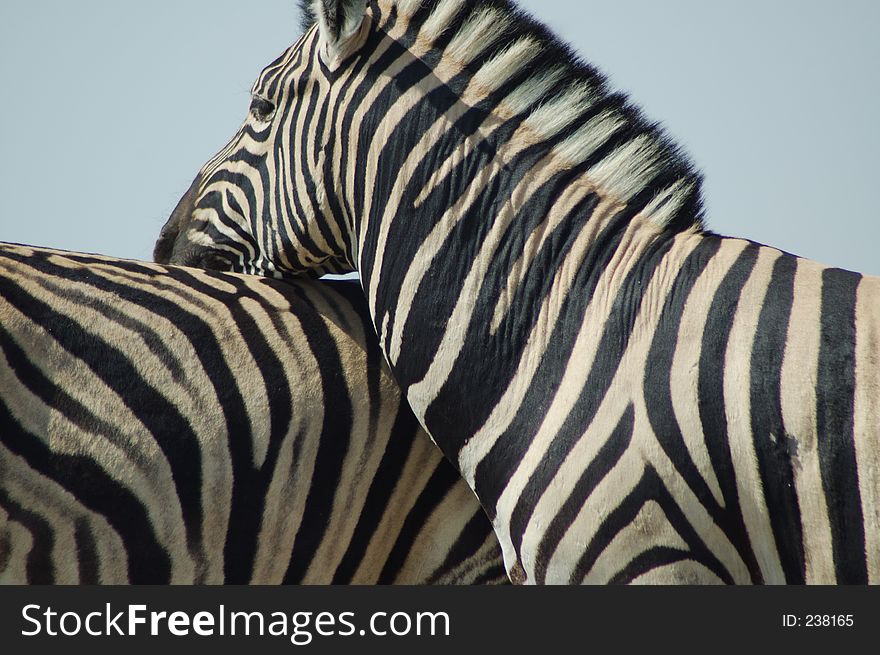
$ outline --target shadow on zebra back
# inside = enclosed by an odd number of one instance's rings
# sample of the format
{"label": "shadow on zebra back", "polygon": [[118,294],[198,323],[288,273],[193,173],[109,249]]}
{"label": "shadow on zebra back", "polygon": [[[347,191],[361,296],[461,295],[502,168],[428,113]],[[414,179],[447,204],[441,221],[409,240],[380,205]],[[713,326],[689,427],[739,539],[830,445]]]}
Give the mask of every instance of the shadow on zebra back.
{"label": "shadow on zebra back", "polygon": [[496,539],[473,494],[422,431],[402,400],[373,336],[356,282],[282,282],[25,246],[0,244],[0,581],[10,583],[495,583],[507,581]]}
{"label": "shadow on zebra back", "polygon": [[417,418],[475,491],[495,527],[512,580],[533,583],[880,583],[880,279],[818,264],[760,244],[714,234],[705,227],[700,174],[671,138],[539,23],[506,0],[322,0],[304,4],[306,33],[256,77],[249,114],[228,145],[206,163],[161,233],[154,252],[157,261],[283,276],[358,271],[382,349]]}

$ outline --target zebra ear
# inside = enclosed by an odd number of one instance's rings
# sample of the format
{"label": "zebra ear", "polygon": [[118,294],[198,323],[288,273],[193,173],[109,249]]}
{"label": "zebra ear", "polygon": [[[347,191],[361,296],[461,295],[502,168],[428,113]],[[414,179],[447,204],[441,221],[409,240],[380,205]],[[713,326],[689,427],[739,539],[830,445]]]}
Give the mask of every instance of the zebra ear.
{"label": "zebra ear", "polygon": [[313,0],[314,13],[319,23],[319,29],[331,59],[335,58],[344,48],[347,41],[356,33],[362,22],[366,11],[366,0]]}

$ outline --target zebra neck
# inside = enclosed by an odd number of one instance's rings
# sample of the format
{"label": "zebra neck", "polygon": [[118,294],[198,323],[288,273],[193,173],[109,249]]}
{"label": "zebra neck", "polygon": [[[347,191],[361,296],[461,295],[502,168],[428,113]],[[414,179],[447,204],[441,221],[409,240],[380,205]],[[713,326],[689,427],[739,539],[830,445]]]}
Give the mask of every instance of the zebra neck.
{"label": "zebra neck", "polygon": [[[366,243],[379,244],[362,250],[362,275],[381,345],[415,412],[445,454],[465,468],[459,456],[465,444],[496,440],[500,424],[515,414],[535,424],[516,426],[515,432],[525,435],[536,432],[543,408],[551,402],[578,335],[602,335],[604,315],[588,308],[606,308],[615,301],[616,286],[622,278],[633,293],[623,293],[619,314],[631,317],[637,315],[638,285],[651,279],[653,271],[677,242],[699,237],[690,232],[677,235],[599,195],[576,175],[544,165],[521,172],[490,163],[468,165],[468,170],[485,171],[481,175],[455,174],[443,182],[451,187],[436,194],[437,204],[406,205],[406,196],[395,214],[368,227]],[[525,394],[534,399],[535,411],[517,412]],[[465,193],[452,187],[455,180],[472,180]],[[392,196],[379,196],[378,206],[394,202]],[[657,280],[658,293],[663,293],[670,280]],[[442,199],[458,201],[444,208]]]}
{"label": "zebra neck", "polygon": [[[545,87],[519,69],[510,72],[510,85],[494,84],[502,78],[485,72],[501,70],[519,44],[530,52],[536,42],[528,29],[514,30],[511,43],[482,54],[481,66],[460,63],[468,49],[453,36],[426,38],[430,17],[414,21],[401,14],[380,15],[364,49],[371,55],[354,61],[340,75],[352,77],[338,121],[350,135],[342,161],[353,162],[338,180],[342,204],[353,218],[358,267],[382,346],[415,411],[452,458],[487,418],[486,407],[495,406],[522,363],[537,353],[556,352],[554,330],[580,331],[586,306],[606,292],[608,267],[646,257],[652,267],[679,233],[686,236],[699,229],[699,178],[657,131],[624,107],[626,99],[608,94],[595,79],[596,94],[581,95],[556,85]],[[542,102],[573,120],[573,125],[554,124],[542,131]],[[445,439],[442,414],[451,412],[459,435]],[[576,111],[563,111],[565,103],[579,98]]]}
{"label": "zebra neck", "polygon": [[[556,255],[540,239],[550,236],[565,250],[588,219],[597,227],[594,215],[615,216],[615,231],[625,230],[627,221],[639,216],[673,232],[700,228],[700,178],[676,147],[620,95],[610,93],[599,73],[580,63],[539,25],[502,3],[490,10],[472,12],[467,3],[450,0],[433,3],[379,1],[371,6],[372,28],[362,49],[370,55],[351,59],[339,73],[345,99],[329,124],[340,125],[348,140],[328,139],[339,152],[329,158],[351,164],[335,164],[341,207],[351,217],[348,229],[356,246],[352,249],[380,334],[395,317],[382,296],[410,298],[417,292],[425,275],[436,275],[445,266],[436,260],[453,256],[455,263],[448,285],[458,292],[461,263],[484,258],[486,248],[496,248],[510,268],[516,261],[527,276],[536,265],[544,275],[559,268],[566,257]],[[498,272],[494,278],[499,290],[518,285],[516,272]],[[501,29],[486,32],[494,18]],[[544,254],[530,260],[528,249]],[[504,235],[507,229],[523,238]]]}

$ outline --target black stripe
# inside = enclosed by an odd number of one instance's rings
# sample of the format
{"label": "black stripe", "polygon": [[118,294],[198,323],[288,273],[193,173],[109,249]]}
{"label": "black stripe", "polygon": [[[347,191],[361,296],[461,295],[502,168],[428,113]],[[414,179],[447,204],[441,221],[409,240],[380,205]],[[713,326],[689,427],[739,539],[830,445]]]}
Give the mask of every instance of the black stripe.
{"label": "black stripe", "polygon": [[[111,293],[123,301],[135,304],[157,315],[168,318],[194,347],[197,357],[217,396],[226,425],[233,476],[233,496],[226,544],[232,556],[226,557],[224,565],[227,582],[244,582],[250,579],[264,497],[280,440],[289,428],[291,391],[285,379],[277,379],[280,366],[258,326],[240,304],[240,298],[252,298],[258,302],[265,301],[238,278],[212,274],[233,287],[232,291],[220,291],[185,269],[170,267],[161,275],[134,262],[113,262],[116,269],[149,275],[150,279],[137,279],[135,284],[120,283],[98,275],[94,270],[69,271],[39,257],[24,259],[23,264],[48,276],[58,276]],[[101,343],[91,335],[65,329],[69,321],[64,321],[64,327],[55,328],[55,333],[76,344],[85,352],[84,361],[112,388],[120,388],[119,393],[136,416],[140,417],[169,462],[182,507],[189,547],[198,564],[204,557],[198,553],[203,517],[201,513],[201,463],[197,444],[187,421],[169,404],[170,409],[150,406],[153,399],[163,398],[145,384],[136,373],[120,352],[111,361],[94,346]],[[244,400],[211,326],[184,307],[191,305],[215,314],[217,309],[206,307],[204,297],[229,301],[229,310],[255,361],[262,380],[273,379],[268,385],[271,432],[264,473],[253,474],[253,439]],[[23,302],[39,315],[41,324],[47,325],[46,311],[24,297]],[[277,333],[285,334],[280,316],[268,314]],[[178,298],[168,298],[141,287],[150,285]],[[196,501],[199,513],[194,515],[190,505]],[[125,364],[120,368],[109,366],[107,362]],[[284,294],[284,287],[276,284],[273,288]],[[105,345],[102,351],[116,351],[111,346]],[[56,404],[57,400],[47,399],[47,404]],[[16,287],[9,293],[21,293]]]}
{"label": "black stripe", "polygon": [[[283,374],[284,367],[270,344],[270,340],[239,299],[232,303],[229,308],[236,330],[246,338],[246,344],[256,366],[253,377],[264,385],[268,400],[269,432],[265,455],[258,469],[254,457],[254,438],[243,415],[240,419],[246,424],[239,430],[231,429],[228,433],[233,470],[233,486],[228,530],[224,550],[224,569],[225,581],[230,584],[240,584],[250,581],[256,556],[267,493],[272,480],[281,446],[290,429],[292,413],[292,382]],[[218,393],[219,402],[224,408],[245,405],[241,393],[233,376],[227,383],[231,387]],[[267,312],[266,317],[272,324],[274,334],[286,335],[281,316],[274,312]],[[240,299],[249,298],[259,302],[261,297],[242,284],[237,294]],[[294,309],[298,319],[306,323],[309,312]],[[229,375],[229,371],[223,367],[218,373]],[[217,367],[210,365],[205,368],[212,373]],[[222,352],[215,355],[222,360]]]}
{"label": "black stripe", "polygon": [[417,499],[407,516],[377,581],[378,584],[391,584],[395,581],[411,550],[415,539],[419,536],[424,528],[426,522],[454,485],[458,483],[460,478],[457,472],[445,462],[441,460]]}
{"label": "black stripe", "polygon": [[284,578],[285,585],[302,580],[319,546],[328,526],[332,513],[334,499],[341,478],[343,465],[349,449],[352,432],[353,411],[352,400],[348,394],[344,380],[337,374],[342,368],[341,358],[334,341],[320,317],[304,313],[299,317],[311,351],[318,365],[322,390],[323,422],[312,476],[299,529]]}
{"label": "black stripe", "polygon": [[[455,107],[460,113],[447,127],[434,152],[425,153],[410,175],[409,181],[400,198],[402,213],[440,217],[461,194],[464,181],[475,179],[482,170],[491,170],[499,149],[509,140],[526,115],[511,118],[487,135],[479,132],[492,112],[520,80],[516,76],[471,107],[462,105],[455,86],[465,87],[471,73],[464,72],[425,95],[398,124],[383,151],[382,163],[393,174],[377,177],[376,190],[386,194],[397,181],[397,171],[401,162],[410,152],[404,144],[415,145],[415,137],[433,124],[435,117]],[[496,171],[491,184],[481,189],[453,231],[444,250],[463,247],[471,259],[473,245],[482,242],[481,236],[491,227],[485,218],[499,212],[498,198],[509,198],[510,192],[544,157],[553,140],[520,150],[505,163],[505,172]],[[422,244],[435,226],[435,220],[409,220],[401,215],[389,225],[387,242],[408,248],[406,255],[383,258],[377,306],[394,304],[385,298],[395,299],[417,248]],[[522,245],[534,225],[550,214],[549,210],[567,185],[586,169],[578,167],[556,175],[540,190],[534,191],[513,222],[518,228],[510,231],[499,248],[499,256],[511,264],[516,260],[516,252],[504,253],[514,244]],[[417,209],[414,205],[426,180],[437,173],[437,166],[452,153],[463,148],[468,140],[476,141],[471,153],[444,173]],[[371,238],[379,232],[373,231],[364,250],[362,259],[365,278],[373,275],[375,244]],[[414,79],[427,75],[429,69],[421,61],[419,66],[406,68]],[[442,269],[447,256],[458,257],[458,253],[439,252],[433,268]],[[578,232],[577,226],[570,226],[564,238],[575,239]],[[375,111],[375,120],[381,119],[385,112]],[[374,203],[380,213],[384,208],[384,203]],[[390,313],[392,327],[395,319],[392,306]],[[436,272],[432,271],[425,276],[429,279]]]}
{"label": "black stripe", "polygon": [[[31,467],[70,491],[85,506],[102,514],[119,534],[129,551],[130,579],[134,582],[164,582],[170,577],[170,564],[162,546],[157,542],[144,507],[136,496],[120,485],[89,458],[53,452],[38,438],[23,431],[4,407],[0,424],[5,425],[3,439],[9,449],[26,458]],[[85,432],[99,436],[121,447],[118,431],[100,419],[44,375],[0,325],[0,345],[9,366],[20,382],[42,401]],[[19,299],[20,288],[4,285],[4,300]],[[103,378],[110,388],[119,388],[120,377],[108,375]],[[135,386],[131,382],[140,378],[128,375],[121,377],[124,385]],[[42,326],[52,329],[51,313]],[[55,327],[53,333],[58,337],[71,335],[60,335]],[[31,298],[34,307],[38,305],[36,298]]]}
{"label": "black stripe", "polygon": [[[498,550],[497,539],[485,514],[482,509],[478,509],[459,534],[457,538],[450,548],[442,564],[435,569],[428,578],[428,583],[434,584],[446,575],[455,571],[477,555],[480,550],[486,546],[488,540],[492,545],[490,553],[494,554]],[[500,574],[506,580],[506,573],[499,564]],[[491,575],[490,571],[485,572]]]}
{"label": "black stripe", "polygon": [[[333,244],[335,240],[327,222],[323,220],[311,220],[323,214],[323,198],[332,198],[335,194],[319,193],[318,186],[311,175],[306,174],[293,190],[277,181],[264,180],[264,202],[274,204],[271,210],[256,211],[252,219],[254,226],[262,226],[265,231],[275,226],[272,221],[264,220],[265,216],[283,217],[282,200],[286,201],[289,211],[294,214],[290,221],[295,234],[289,236],[300,247],[305,246],[306,250],[320,256],[324,249],[317,246],[308,229],[303,230],[298,222],[311,221],[311,228],[317,231],[328,244]],[[280,152],[297,149],[286,163],[287,175],[294,177],[296,160],[305,168],[311,164],[314,154],[321,151],[323,144],[310,143],[309,135],[317,129],[315,122],[320,120],[327,108],[329,98],[322,97],[317,86],[313,86],[307,95],[305,89],[308,77],[304,76],[296,82],[298,88],[291,91],[297,95],[298,101],[284,108],[284,124],[287,129],[279,130],[274,150],[269,156],[279,160],[276,166],[280,174]],[[302,134],[297,134],[298,123],[302,123]],[[269,192],[274,183],[277,190],[273,195]],[[268,169],[264,166],[261,171],[264,175],[268,175]],[[276,222],[279,226],[284,226],[284,220]],[[332,166],[332,162],[325,162],[325,166]]]}
{"label": "black stripe", "polygon": [[[725,583],[731,584],[732,580],[722,565],[699,537],[691,523],[678,506],[654,468],[648,465],[632,491],[611,511],[606,515],[593,538],[578,561],[569,580],[569,584],[579,584],[622,529],[628,528],[647,502],[654,500],[660,507],[666,520],[687,546],[687,558],[701,564],[714,573]],[[628,563],[612,578],[615,582],[622,583],[630,582],[632,578],[624,578],[623,574],[629,566],[632,574],[639,575],[644,572],[641,567]],[[658,560],[662,563],[670,561],[667,556]],[[655,551],[657,547],[652,547],[645,552]]]}
{"label": "black stripe", "polygon": [[[522,436],[532,433],[548,409],[552,398],[559,386],[579,331],[566,327],[580,323],[593,289],[593,282],[597,283],[604,265],[592,265],[598,260],[609,260],[622,235],[622,223],[617,223],[604,232],[597,241],[597,246],[582,263],[576,282],[582,291],[571,293],[564,300],[564,307],[534,378],[521,403],[522,411],[517,412],[507,429],[497,439],[475,472],[475,489],[490,515],[494,516],[496,503],[520,461],[521,454],[527,446]],[[508,314],[499,325],[495,339],[502,342],[523,343],[529,338],[524,326],[530,330],[538,317],[538,311],[527,312],[530,322],[523,321],[519,307],[539,307],[546,296],[552,292],[553,275],[546,275],[544,271],[553,270],[553,259],[562,260],[569,253],[574,241],[593,213],[597,199],[593,194],[585,198],[551,235],[545,246],[538,254],[510,303]],[[589,278],[591,268],[594,272],[593,279]],[[514,370],[507,370],[506,374],[513,375]],[[496,401],[495,397],[484,401]]]}
{"label": "black stripe", "polygon": [[[673,292],[668,295],[649,354],[644,387],[649,419],[654,433],[678,472],[716,523],[724,528],[737,546],[753,578],[760,579],[760,570],[741,517],[729,451],[725,448],[726,421],[723,404],[723,361],[740,291],[751,273],[757,251],[745,251],[729,270],[717,291],[704,330],[702,368],[701,416],[704,422],[707,447],[722,489],[724,505],[718,503],[687,449],[672,406],[671,367],[676,348],[692,346],[677,342],[681,317],[696,280],[722,243],[722,239],[713,236],[705,238],[689,257],[681,271]],[[777,263],[762,313],[752,354],[752,428],[755,438],[760,465],[766,476],[764,488],[771,487],[771,515],[785,522],[781,515],[798,514],[796,498],[789,494],[783,468],[791,464],[780,459],[785,440],[781,423],[778,377],[786,334],[795,259],[785,255]],[[800,524],[798,519],[787,527],[788,537],[776,537],[780,542],[789,540],[785,549],[778,543],[782,556],[788,556],[787,577],[792,582],[798,581],[798,551],[800,547]],[[772,445],[769,433],[780,435],[778,445]],[[704,367],[716,366],[711,372]],[[772,406],[765,406],[769,397]]]}
{"label": "black stripe", "polygon": [[[426,331],[420,318],[425,305],[433,325],[445,326],[460,296],[460,290],[473,265],[476,251],[492,228],[485,216],[496,216],[511,193],[546,155],[547,142],[521,150],[505,164],[505,170],[498,172],[478,192],[450,232],[421,281],[406,325],[399,328],[403,331],[403,351],[409,356],[399,364],[408,368],[400,374],[404,380],[420,380],[432,358],[418,353],[433,353],[443,334],[443,329]],[[585,167],[575,167],[557,172],[528,195],[516,209],[493,254],[480,295],[493,308],[499,291],[512,273],[524,280],[517,292],[517,301],[532,301],[529,294],[549,287],[554,278],[552,274],[591,217],[599,198],[588,193],[559,225],[525,274],[511,270],[522,254],[532,233],[552,212],[559,199],[582,177]],[[497,150],[510,135],[507,129],[512,120],[488,136],[479,135],[474,151],[444,174],[417,209],[413,205],[426,180],[434,174],[437,163],[474,134],[483,123],[486,111],[472,108],[459,117],[444,137],[438,151],[422,159],[400,199],[401,211],[414,215],[441,216],[461,193],[462,181],[474,179],[483,171],[492,169]],[[394,244],[394,256],[384,256],[376,300],[377,316],[389,315],[388,330],[396,328],[396,303],[400,289],[418,249],[435,226],[435,221],[409,220],[400,215],[389,227],[387,243]],[[494,340],[502,344],[522,343],[537,318],[537,313],[526,313],[531,320],[521,320],[520,313],[514,312],[520,318],[514,321],[506,319]],[[372,271],[374,251],[368,248],[362,254],[363,271]],[[450,267],[448,262],[468,262],[457,267]],[[476,323],[482,330],[486,325],[479,317]],[[492,406],[487,401],[480,409]]]}
{"label": "black stripe", "polygon": [[77,561],[79,572],[79,584],[97,584],[101,582],[99,574],[99,557],[94,534],[88,520],[84,517],[78,517],[75,522],[74,538],[76,545]]}
{"label": "black stripe", "polygon": [[[643,552],[627,563],[622,570],[610,578],[608,584],[627,584],[644,574],[656,569],[692,559],[688,551],[664,546],[657,546]],[[681,577],[677,582],[687,584],[688,580]],[[693,584],[697,581],[689,581]]]}
{"label": "black stripe", "polygon": [[[416,251],[454,196],[444,194],[441,207],[426,202],[418,211],[430,216],[433,220],[421,221],[406,220],[405,212],[412,206],[427,177],[412,175],[400,199],[400,206],[403,210],[390,227],[387,243],[406,248],[405,252],[397,252],[394,257],[384,257],[382,271],[374,270],[380,232],[379,227],[388,196],[399,179],[401,165],[421,135],[425,134],[434,123],[437,115],[445,113],[460,100],[445,85],[433,90],[417,103],[397,122],[377,156],[381,159],[376,171],[374,188],[369,191],[374,195],[373,215],[369,217],[371,228],[366,234],[361,245],[360,272],[366,283],[378,274],[381,280],[400,284],[404,278],[399,271],[389,275],[385,269],[391,264],[404,272]],[[406,87],[415,85],[432,73],[422,61],[416,60],[395,76],[395,83],[385,89],[364,119],[360,127],[360,139],[365,143],[370,141],[387,113],[381,108],[391,105],[378,104],[380,99],[392,90],[396,94]],[[462,162],[472,178],[489,160],[479,152]],[[425,158],[435,167],[446,157],[441,153],[428,153]],[[449,136],[457,143],[465,137],[453,130]],[[402,241],[394,235],[404,229],[408,237]],[[394,98],[388,98],[387,102],[393,102]]]}
{"label": "black stripe", "polygon": [[[538,465],[530,476],[518,500],[510,519],[511,538],[518,553],[525,530],[538,502],[555,475],[560,465],[579,441],[594,418],[617,373],[620,362],[626,350],[647,289],[658,266],[674,243],[673,235],[667,234],[658,238],[643,250],[639,258],[628,271],[613,301],[609,315],[602,329],[602,333],[592,366],[579,396],[558,433],[554,437],[544,452]],[[570,331],[590,330],[598,327],[571,323],[569,327]],[[566,362],[559,362],[559,368],[564,369]]]}
{"label": "black stripe", "polygon": [[27,268],[35,268],[39,270],[58,270],[56,277],[64,277],[64,271],[68,275],[77,276],[83,272],[75,269],[61,267],[48,260],[60,257],[87,267],[95,265],[100,266],[110,266],[140,275],[151,276],[156,276],[156,265],[136,260],[120,259],[87,253],[32,246],[25,244],[0,243],[0,259],[6,259],[22,264]]}
{"label": "black stripe", "polygon": [[856,343],[855,312],[857,289],[862,275],[838,269],[826,269],[822,276],[821,335],[816,386],[816,411],[819,463],[828,511],[837,581],[844,584],[867,584],[868,580],[865,544],[864,517],[862,513],[854,439],[855,347]]}
{"label": "black stripe", "polygon": [[[677,348],[700,348],[698,343],[681,343],[679,333],[683,313],[697,282],[720,248],[722,240],[712,235],[701,240],[681,266],[672,288],[667,294],[646,362],[643,390],[652,431],[677,472],[716,524],[727,525],[734,521],[734,531],[741,537],[746,533],[734,517],[729,517],[730,509],[719,503],[694,461],[686,444],[672,404],[673,392],[670,379],[674,356]],[[708,315],[723,319],[722,301],[729,302],[730,286],[734,286],[732,279],[725,287],[723,282],[719,289],[720,295],[715,300],[718,304]],[[757,570],[757,563],[748,548],[745,556],[751,560],[750,571]],[[721,478],[732,473],[729,469],[714,472]],[[733,275],[740,278],[747,273],[740,271]],[[713,442],[711,447],[718,448],[719,444]],[[724,573],[731,580],[729,572]]]}
{"label": "black stripe", "polygon": [[700,418],[708,454],[722,494],[724,509],[717,520],[719,526],[729,538],[743,560],[754,583],[763,583],[764,579],[746,529],[741,509],[729,439],[724,392],[725,361],[730,334],[739,303],[742,290],[750,277],[758,257],[759,245],[748,244],[727,271],[716,291],[709,309],[701,340],[698,373],[698,393]]}
{"label": "black stripe", "polygon": [[679,332],[683,313],[697,281],[720,247],[721,239],[711,237],[702,239],[681,265],[671,290],[667,293],[646,362],[643,388],[648,418],[654,435],[678,473],[715,521],[719,520],[723,510],[691,457],[673,408],[670,378],[676,348],[695,348],[695,344],[679,344]]}
{"label": "black stripe", "polygon": [[798,454],[790,449],[796,442],[789,437],[784,428],[781,397],[781,373],[791,309],[794,295],[794,283],[797,261],[792,255],[781,255],[776,261],[756,328],[751,357],[751,391],[750,395],[752,436],[768,514],[785,578],[788,583],[804,584],[806,572],[800,509],[794,483],[792,460]]}
{"label": "black stripe", "polygon": [[[376,533],[376,528],[388,508],[390,500],[407,460],[415,438],[426,438],[418,433],[420,426],[404,401],[400,398],[396,416],[382,457],[373,475],[364,503],[345,553],[339,563],[333,577],[332,584],[343,584],[350,583],[362,561],[369,545]],[[379,415],[382,403],[380,377],[375,373],[385,367],[384,356],[379,348],[378,341],[371,325],[364,295],[359,282],[350,281],[329,283],[334,289],[351,303],[355,313],[353,320],[359,321],[358,330],[364,334],[367,360],[367,381],[371,429],[378,425]]]}
{"label": "black stripe", "polygon": [[[337,242],[327,221],[314,218],[321,217],[324,211],[324,199],[330,202],[334,217],[341,217],[334,193],[326,194],[307,173],[304,177],[304,185],[297,183],[295,192],[285,196],[280,190],[288,191],[287,186],[280,186],[274,196],[269,193],[270,182],[266,176],[263,180],[265,201],[274,200],[274,216],[283,217],[280,201],[283,195],[295,217],[290,220],[294,234],[282,233],[282,241],[297,244],[296,250],[304,249],[315,256],[328,254],[325,248],[319,248],[310,233],[316,229],[323,240],[332,247]],[[306,89],[310,77],[307,71],[296,78],[288,76],[288,84],[292,87],[290,91],[298,100],[284,107],[284,129],[278,131],[274,151],[268,155],[277,159],[280,152],[288,152],[307,170],[311,166],[314,155],[325,148],[325,144],[308,143],[310,134],[317,137],[315,121],[325,116],[329,99],[326,95],[322,94],[318,85],[313,85],[308,95]],[[271,214],[260,212],[251,217],[254,229],[262,227],[268,238],[272,229],[284,230],[284,222],[265,220],[265,216]],[[311,63],[318,59],[316,53],[318,40],[314,39],[310,45],[311,50],[306,57]],[[332,156],[325,157],[325,171],[331,171],[326,180],[332,179]],[[268,167],[262,166],[261,173],[268,177]],[[306,229],[299,225],[300,221],[310,223]],[[302,132],[298,133],[298,123],[302,123]],[[286,173],[292,177],[295,173],[291,170]],[[292,169],[294,162],[289,160],[288,164]],[[340,225],[340,232],[344,234],[345,230]]]}
{"label": "black stripe", "polygon": [[53,296],[64,299],[80,307],[92,309],[109,322],[137,334],[143,341],[148,350],[167,367],[174,382],[181,383],[184,379],[184,369],[177,352],[168,346],[156,330],[136,316],[130,316],[118,308],[119,302],[107,302],[99,297],[88,294],[70,285],[69,278],[57,277],[50,277],[42,273],[31,276],[24,276],[28,281],[40,287]]}
{"label": "black stripe", "polygon": [[[446,456],[456,462],[462,446],[483,425],[517,371],[522,347],[540,317],[538,310],[508,312],[492,336],[489,331],[498,297],[498,286],[506,283],[506,276],[514,261],[504,257],[494,257],[477,300],[459,360],[469,365],[456,365],[426,413],[425,421]],[[499,437],[498,450],[506,456],[486,463],[488,469],[477,483],[476,490],[487,513],[493,518],[497,497],[542,419],[558,387],[577,337],[586,310],[610,260],[620,243],[628,221],[627,217],[621,215],[613,217],[583,258],[574,275],[570,291],[562,297],[558,320],[553,324],[546,349],[515,422],[522,421],[523,427],[516,426]],[[415,342],[418,320],[413,317],[413,329],[404,334],[403,353],[416,355],[407,359],[401,358],[395,371],[404,370],[397,378],[402,385],[410,381],[410,370],[418,370],[411,362],[421,353]],[[425,321],[434,316],[431,305],[423,300],[420,320]],[[422,293],[423,299],[442,293],[446,297],[451,291],[434,287],[431,293]],[[510,229],[511,239],[524,240],[527,236]],[[591,214],[582,218],[588,222]]]}
{"label": "black stripe", "polygon": [[[201,501],[201,455],[198,441],[186,417],[158,390],[147,384],[128,357],[117,348],[87,331],[74,320],[54,310],[50,305],[12,284],[4,285],[4,300],[30,320],[41,326],[72,356],[81,361],[100,379],[117,393],[123,402],[153,437],[165,456],[171,471],[184,518],[189,549],[196,557],[201,547],[201,527],[203,519],[203,509]],[[94,282],[96,286],[117,287],[122,285],[110,284],[92,272],[78,272],[77,280]],[[39,268],[36,260],[31,266],[50,275],[71,276],[69,271],[59,271],[48,262]],[[180,326],[185,319],[179,307],[173,307],[178,314],[176,323]],[[196,351],[204,351],[206,340],[204,333]],[[56,402],[51,396],[43,400],[51,407]],[[30,366],[22,352],[19,362]]]}
{"label": "black stripe", "polygon": [[[0,507],[7,513],[9,522],[17,523],[30,534],[32,542],[26,560],[26,568],[25,573],[28,584],[53,584],[55,580],[55,567],[51,556],[55,540],[53,531],[48,521],[36,512],[26,509],[19,503],[12,499],[4,488],[0,485]],[[12,426],[6,422],[12,419],[5,405],[0,402],[0,418],[5,428],[9,428],[11,433]]]}
{"label": "black stripe", "polygon": [[494,584],[498,585],[507,584],[511,584],[504,567],[500,560],[498,563],[483,571],[471,581],[471,585],[479,585]]}
{"label": "black stripe", "polygon": [[404,406],[398,413],[384,454],[369,486],[369,490],[347,549],[339,564],[332,580],[332,584],[349,584],[363,561],[363,557],[370,543],[376,535],[376,529],[387,510],[389,502],[407,461],[414,438],[424,438],[424,435],[417,435],[418,424],[410,411]]}
{"label": "black stripe", "polygon": [[[369,55],[352,59],[351,64],[345,72],[347,78],[340,87],[338,97],[349,97],[349,91],[352,91],[351,100],[348,104],[336,103],[329,107],[327,120],[338,129],[341,135],[351,135],[355,113],[362,105],[365,97],[373,87],[372,81],[378,79],[397,57],[403,53],[404,44],[393,42],[375,61],[370,62],[369,58],[386,36],[381,29],[370,33],[360,51]],[[343,187],[340,194],[329,194],[327,200],[334,216],[347,216],[354,226],[353,233],[358,235],[363,216],[364,202],[367,197],[364,175],[354,175],[354,189],[347,188],[347,178],[342,181]],[[332,158],[337,157],[342,162],[348,162],[357,156],[350,152],[351,139],[345,138],[340,141],[329,144],[326,173],[333,173],[328,164]],[[392,29],[396,21],[396,8],[393,7],[385,29]],[[339,211],[340,207],[339,202],[345,205],[345,213]],[[380,97],[375,104],[379,106],[384,106]],[[365,277],[362,270],[360,276]]]}
{"label": "black stripe", "polygon": [[[335,3],[335,15],[331,21],[328,11],[327,14],[326,12],[328,31],[330,31],[334,40],[338,40],[341,35],[345,19],[344,8],[346,3],[342,0]],[[325,6],[327,5],[326,1],[321,3]]]}
{"label": "black stripe", "polygon": [[[114,480],[90,458],[54,452],[33,434],[28,433],[19,426],[4,404],[0,403],[0,425],[4,425],[3,440],[10,451],[24,458],[30,468],[55,482],[68,491],[85,507],[102,515],[119,535],[125,545],[128,555],[130,582],[137,584],[167,584],[170,580],[170,560],[164,548],[158,543],[146,510],[135,495]],[[28,577],[30,581],[48,583],[54,580],[48,554],[51,547],[50,535],[39,531],[40,537],[28,560]],[[28,362],[18,359],[24,353],[14,354],[4,343],[4,350],[8,360],[22,381],[29,378],[36,381],[31,390],[42,390],[50,400],[62,392],[45,379],[39,380],[40,375]],[[35,525],[31,530],[39,530],[41,526]]]}

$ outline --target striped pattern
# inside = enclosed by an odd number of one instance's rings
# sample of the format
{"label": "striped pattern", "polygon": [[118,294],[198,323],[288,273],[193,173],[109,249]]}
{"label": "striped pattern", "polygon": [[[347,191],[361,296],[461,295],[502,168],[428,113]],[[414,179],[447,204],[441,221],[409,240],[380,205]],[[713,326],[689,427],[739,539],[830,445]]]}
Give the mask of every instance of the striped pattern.
{"label": "striped pattern", "polygon": [[402,401],[370,331],[356,283],[288,283],[6,244],[0,246],[0,567],[0,581],[20,583],[477,583],[506,581],[498,542],[472,493],[422,432]]}
{"label": "striped pattern", "polygon": [[203,168],[157,243],[156,260],[203,265],[206,257],[222,257],[227,267],[279,275],[336,270],[358,270],[381,345],[417,417],[470,484],[492,518],[512,580],[537,583],[620,582],[880,582],[880,460],[880,293],[877,280],[795,258],[772,248],[711,234],[703,228],[699,176],[677,148],[593,70],[505,0],[383,0],[368,2],[315,2],[316,26],[261,73],[255,85],[251,115],[229,145]]}

